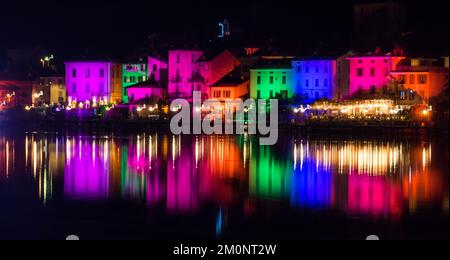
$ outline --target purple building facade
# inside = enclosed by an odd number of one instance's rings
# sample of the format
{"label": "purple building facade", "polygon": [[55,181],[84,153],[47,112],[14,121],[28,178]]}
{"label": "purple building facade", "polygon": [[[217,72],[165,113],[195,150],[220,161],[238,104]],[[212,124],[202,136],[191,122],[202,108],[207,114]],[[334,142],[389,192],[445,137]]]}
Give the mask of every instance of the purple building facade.
{"label": "purple building facade", "polygon": [[92,104],[97,104],[120,103],[122,100],[122,77],[121,64],[107,61],[81,61],[79,62],[66,62],[66,79],[67,99],[69,104],[78,104],[82,103],[88,106]]}

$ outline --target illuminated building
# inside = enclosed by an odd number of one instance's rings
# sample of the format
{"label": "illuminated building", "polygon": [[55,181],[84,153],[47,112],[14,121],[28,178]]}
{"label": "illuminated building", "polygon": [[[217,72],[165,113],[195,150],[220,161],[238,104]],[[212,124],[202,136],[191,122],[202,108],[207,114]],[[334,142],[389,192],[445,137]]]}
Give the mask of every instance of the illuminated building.
{"label": "illuminated building", "polygon": [[336,59],[336,75],[334,84],[333,95],[333,100],[341,100],[349,96],[350,72],[350,66],[349,61],[347,58],[351,56],[353,52],[349,52],[341,56]]}
{"label": "illuminated building", "polygon": [[20,75],[8,73],[0,73],[0,110],[10,108],[21,106],[21,107],[32,104],[32,95],[33,81],[27,77]]}
{"label": "illuminated building", "polygon": [[390,74],[405,57],[392,55],[391,53],[383,53],[378,48],[375,52],[366,54],[355,54],[348,58],[350,65],[350,73],[349,96],[359,93],[375,92],[380,90],[387,89],[390,82]]}
{"label": "illuminated building", "polygon": [[154,57],[149,55],[148,60],[148,78],[157,82],[167,83],[167,78],[168,68],[167,61],[166,61],[161,58]]}
{"label": "illuminated building", "polygon": [[333,99],[333,91],[335,83],[336,73],[336,60],[329,58],[303,58],[305,59],[295,60],[292,62],[293,70],[293,83],[295,87],[295,94],[305,102],[310,103],[320,99]]}
{"label": "illuminated building", "polygon": [[423,99],[427,101],[432,97],[438,96],[445,88],[448,83],[448,68],[443,68],[445,67],[434,65],[438,60],[418,58],[409,58],[401,61],[390,74],[406,91],[400,92],[400,99],[409,99],[414,98],[414,95],[418,95]]}
{"label": "illuminated building", "polygon": [[237,68],[237,69],[231,72],[227,75],[222,78],[212,85],[210,87],[210,92],[209,96],[212,98],[223,102],[227,100],[234,100],[238,98],[244,99],[249,93],[249,79],[243,77],[241,72],[241,68]]}
{"label": "illuminated building", "polygon": [[33,100],[32,104],[36,106],[47,105],[57,105],[66,103],[66,97],[65,76],[53,76],[47,75],[49,76],[41,76],[38,80],[33,87]]}
{"label": "illuminated building", "polygon": [[230,51],[226,50],[220,50],[218,51],[207,51],[201,56],[197,62],[197,64],[201,69],[201,74],[205,80],[206,85],[210,86],[218,81],[237,68],[241,63]]}
{"label": "illuminated building", "polygon": [[292,57],[265,57],[251,70],[250,87],[250,97],[254,99],[272,99],[274,98],[284,100],[292,98],[295,92],[292,77],[292,66],[291,61]]}
{"label": "illuminated building", "polygon": [[202,52],[193,50],[173,50],[169,52],[169,72],[168,94],[170,99],[183,98],[192,98],[193,91],[200,91],[205,90],[205,80],[201,74],[201,69],[197,65],[197,61],[203,54]]}
{"label": "illuminated building", "polygon": [[234,70],[240,63],[231,52],[227,50],[216,52],[204,52],[188,50],[175,50],[169,52],[169,86],[168,90],[169,94],[169,98],[192,98],[192,91],[202,91],[202,98],[208,98],[210,91],[209,86],[210,86]]}
{"label": "illuminated building", "polygon": [[122,98],[122,67],[120,64],[108,61],[77,61],[73,62],[66,62],[66,86],[68,101],[69,104],[78,103],[92,104],[99,103],[108,103],[121,102]]}
{"label": "illuminated building", "polygon": [[133,63],[127,63],[122,65],[122,74],[123,82],[122,80],[123,94],[123,100],[124,104],[129,102],[127,90],[126,91],[127,87],[141,83],[147,81],[148,77],[148,64],[142,60],[141,61]]}
{"label": "illuminated building", "polygon": [[158,103],[158,101],[163,100],[166,95],[165,94],[166,91],[164,86],[159,83],[148,80],[137,84],[125,87],[125,91],[127,94],[129,104],[151,104]]}

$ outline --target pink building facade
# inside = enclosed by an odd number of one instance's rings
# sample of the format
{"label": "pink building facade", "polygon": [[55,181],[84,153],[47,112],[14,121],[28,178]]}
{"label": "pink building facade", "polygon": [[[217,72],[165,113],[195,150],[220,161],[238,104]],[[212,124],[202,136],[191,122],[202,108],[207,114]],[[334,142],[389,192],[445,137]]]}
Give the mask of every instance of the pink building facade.
{"label": "pink building facade", "polygon": [[168,86],[168,94],[170,99],[183,98],[189,99],[192,98],[193,91],[201,91],[206,94],[206,84],[205,80],[201,74],[201,71],[196,62],[204,54],[200,51],[190,50],[173,50],[169,51]]}
{"label": "pink building facade", "polygon": [[145,82],[143,83],[127,87],[126,89],[129,99],[129,103],[131,104],[142,103],[150,104],[154,101],[159,101],[164,99],[165,97],[165,91],[163,87],[153,85],[149,82]]}
{"label": "pink building facade", "polygon": [[240,62],[230,51],[226,50],[213,55],[204,53],[199,51],[185,51],[175,50],[169,52],[169,86],[168,91],[170,99],[179,98],[192,98],[192,91],[201,91],[203,99],[211,98],[210,94],[211,86],[240,66]]}
{"label": "pink building facade", "polygon": [[406,57],[396,56],[392,56],[391,54],[387,54],[375,53],[377,54],[360,55],[356,55],[348,58],[350,67],[349,95],[351,96],[359,92],[364,92],[381,89],[388,86],[391,79],[390,76],[392,71],[396,68],[398,63],[402,61]]}
{"label": "pink building facade", "polygon": [[153,79],[154,81],[159,82],[164,79],[164,74],[167,73],[168,67],[168,66],[167,62],[159,58],[153,57],[149,56],[151,57],[148,57],[148,77],[149,79]]}
{"label": "pink building facade", "polygon": [[99,103],[112,103],[121,102],[122,98],[122,77],[121,66],[120,64],[106,61],[82,61],[80,62],[66,62],[66,78],[67,100],[69,104],[78,103],[92,104]]}

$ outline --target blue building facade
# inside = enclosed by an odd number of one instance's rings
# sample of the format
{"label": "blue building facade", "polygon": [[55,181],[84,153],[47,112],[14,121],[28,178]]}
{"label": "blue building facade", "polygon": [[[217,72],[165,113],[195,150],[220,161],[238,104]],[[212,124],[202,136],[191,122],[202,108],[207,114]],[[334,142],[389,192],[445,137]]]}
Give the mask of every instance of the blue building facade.
{"label": "blue building facade", "polygon": [[295,95],[307,103],[312,103],[317,100],[324,99],[333,99],[333,90],[335,85],[336,73],[336,61],[333,59],[300,59],[292,61],[293,71],[293,82]]}

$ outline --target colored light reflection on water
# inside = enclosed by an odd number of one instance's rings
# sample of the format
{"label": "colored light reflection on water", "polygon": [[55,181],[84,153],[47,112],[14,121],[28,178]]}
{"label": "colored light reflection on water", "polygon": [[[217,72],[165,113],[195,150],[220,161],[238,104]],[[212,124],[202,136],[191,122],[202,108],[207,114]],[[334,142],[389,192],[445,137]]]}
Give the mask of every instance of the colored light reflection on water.
{"label": "colored light reflection on water", "polygon": [[[150,209],[162,206],[169,215],[195,215],[208,205],[216,205],[216,231],[221,234],[229,209],[237,207],[251,215],[257,214],[255,203],[259,205],[264,202],[277,203],[295,210],[330,211],[373,218],[397,219],[404,215],[416,213],[433,205],[440,205],[443,214],[448,214],[448,160],[435,156],[437,147],[434,142],[414,141],[351,140],[314,139],[283,137],[275,147],[259,146],[256,140],[247,136],[237,137],[213,136],[183,137],[166,134],[145,134],[122,137],[106,136],[67,136],[27,134],[24,138],[0,137],[0,183],[8,183],[14,177],[31,178],[36,188],[34,195],[44,204],[56,197],[61,196],[70,201],[122,201],[145,206]],[[448,155],[448,148],[437,152]]]}

